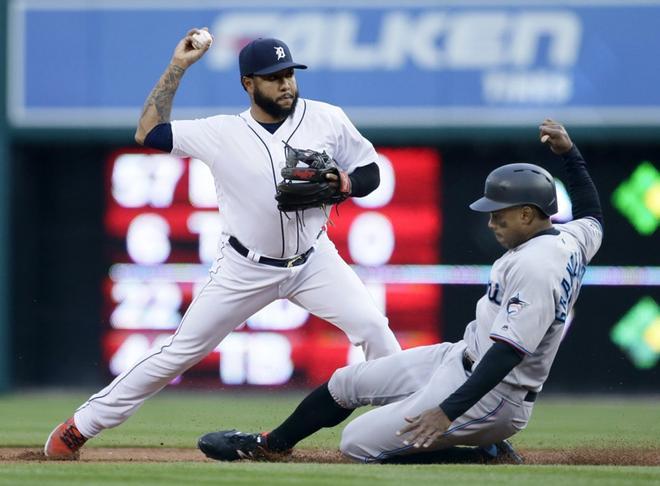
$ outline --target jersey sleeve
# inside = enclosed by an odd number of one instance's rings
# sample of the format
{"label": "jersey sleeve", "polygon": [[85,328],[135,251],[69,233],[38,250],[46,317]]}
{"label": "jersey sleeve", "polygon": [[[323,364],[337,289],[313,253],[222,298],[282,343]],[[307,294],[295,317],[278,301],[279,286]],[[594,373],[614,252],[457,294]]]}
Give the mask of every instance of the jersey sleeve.
{"label": "jersey sleeve", "polygon": [[378,157],[373,145],[360,133],[350,120],[343,110],[337,108],[336,115],[336,119],[338,134],[338,145],[334,158],[342,170],[351,173],[358,167],[364,166],[377,161]]}
{"label": "jersey sleeve", "polygon": [[526,355],[533,354],[555,319],[555,301],[552,278],[549,273],[541,267],[533,267],[535,262],[518,262],[515,268],[511,270],[502,300],[499,311],[491,328],[490,338],[496,341],[501,341],[507,343]]}
{"label": "jersey sleeve", "polygon": [[171,122],[172,127],[173,145],[172,154],[178,156],[188,156],[199,159],[211,167],[215,154],[217,153],[220,134],[221,117],[215,117],[191,120],[177,120]]}
{"label": "jersey sleeve", "polygon": [[603,236],[603,230],[601,224],[595,218],[589,217],[574,220],[568,223],[556,226],[562,231],[565,231],[575,237],[583,252],[587,263],[592,259],[600,247]]}

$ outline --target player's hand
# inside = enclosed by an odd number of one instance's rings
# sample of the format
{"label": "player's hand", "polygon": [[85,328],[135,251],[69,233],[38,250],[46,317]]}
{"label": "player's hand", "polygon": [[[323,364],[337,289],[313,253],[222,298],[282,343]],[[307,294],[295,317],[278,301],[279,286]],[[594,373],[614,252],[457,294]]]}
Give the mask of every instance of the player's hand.
{"label": "player's hand", "polygon": [[347,173],[343,171],[339,171],[339,175],[329,173],[325,175],[326,179],[332,183],[337,186],[339,193],[350,195],[352,189],[351,184],[351,180]]}
{"label": "player's hand", "polygon": [[421,414],[415,417],[405,417],[408,424],[397,432],[397,436],[409,433],[408,437],[404,441],[405,445],[413,444],[416,449],[422,447],[426,448],[430,446],[440,438],[447,430],[450,426],[451,422],[440,407],[435,407],[425,411]]}
{"label": "player's hand", "polygon": [[572,148],[573,144],[565,128],[560,124],[550,119],[545,119],[539,127],[540,132],[539,136],[542,143],[548,144],[553,153],[560,155],[566,153]]}
{"label": "player's hand", "polygon": [[182,40],[181,39],[175,48],[171,61],[171,63],[185,69],[196,62],[205,54],[209,47],[210,46],[200,49],[194,49],[192,42],[192,35],[202,30],[208,31],[208,27],[204,27],[201,29],[191,29]]}

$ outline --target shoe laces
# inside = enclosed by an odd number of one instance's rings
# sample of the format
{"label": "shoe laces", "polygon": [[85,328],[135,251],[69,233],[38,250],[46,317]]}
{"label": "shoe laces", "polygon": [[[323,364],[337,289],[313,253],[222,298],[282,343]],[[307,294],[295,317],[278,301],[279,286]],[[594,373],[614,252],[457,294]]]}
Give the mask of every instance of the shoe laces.
{"label": "shoe laces", "polygon": [[265,441],[261,436],[261,434],[248,434],[240,432],[236,432],[228,437],[228,441],[234,446],[239,449],[249,452],[253,451],[259,447],[266,447]]}
{"label": "shoe laces", "polygon": [[60,437],[61,439],[66,445],[70,450],[74,451],[78,449],[85,443],[87,439],[80,433],[75,425],[69,424],[62,433]]}

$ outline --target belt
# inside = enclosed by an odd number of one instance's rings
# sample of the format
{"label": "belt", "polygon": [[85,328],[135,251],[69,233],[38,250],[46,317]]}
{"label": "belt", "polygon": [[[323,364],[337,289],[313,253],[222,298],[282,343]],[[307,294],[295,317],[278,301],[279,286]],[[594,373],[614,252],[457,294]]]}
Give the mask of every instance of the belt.
{"label": "belt", "polygon": [[[281,267],[288,268],[304,264],[307,260],[310,254],[314,251],[314,247],[310,247],[306,252],[288,259],[278,259],[262,256],[252,260],[259,263],[277,267]],[[253,259],[249,257],[250,251],[233,236],[231,236],[228,241],[230,245],[240,254],[245,257]]]}
{"label": "belt", "polygon": [[[466,350],[464,351],[462,359],[462,363],[464,368],[466,372],[472,372],[472,368],[474,364],[474,360],[470,357]],[[538,392],[528,391],[523,400],[526,402],[535,402]]]}

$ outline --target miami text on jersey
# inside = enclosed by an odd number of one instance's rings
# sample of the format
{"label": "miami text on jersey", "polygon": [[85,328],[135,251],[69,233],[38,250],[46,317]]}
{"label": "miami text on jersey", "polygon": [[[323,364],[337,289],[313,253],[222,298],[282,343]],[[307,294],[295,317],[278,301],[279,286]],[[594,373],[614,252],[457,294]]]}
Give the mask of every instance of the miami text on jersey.
{"label": "miami text on jersey", "polygon": [[570,257],[566,267],[566,275],[561,282],[562,294],[560,297],[556,312],[556,320],[563,322],[566,321],[568,307],[570,303],[574,301],[577,297],[586,268],[585,264],[581,262],[581,258],[579,253],[575,252]]}

